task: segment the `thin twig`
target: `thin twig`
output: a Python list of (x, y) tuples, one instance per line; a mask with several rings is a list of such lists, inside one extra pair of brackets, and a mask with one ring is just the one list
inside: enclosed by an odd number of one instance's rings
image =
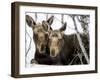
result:
[(81, 62), (81, 64), (83, 64), (82, 59), (82, 55), (79, 53), (78, 52), (78, 56)]
[(35, 13), (35, 20), (37, 23), (37, 17), (38, 19), (37, 13)]
[(26, 30), (26, 32), (30, 38), (30, 41), (28, 50), (26, 52), (26, 56), (27, 56), (29, 51), (31, 47), (32, 38), (30, 36), (28, 32)]
[(76, 55), (75, 56), (69, 64), (70, 66), (72, 64), (76, 57), (78, 57), (78, 54)]
[(48, 20), (48, 14), (46, 14), (46, 20)]
[(26, 32), (30, 39), (30, 41), (28, 49), (26, 52), (25, 57), (25, 67), (27, 63), (27, 59), (26, 61), (28, 53), (31, 48), (31, 45), (32, 39), (27, 31)]

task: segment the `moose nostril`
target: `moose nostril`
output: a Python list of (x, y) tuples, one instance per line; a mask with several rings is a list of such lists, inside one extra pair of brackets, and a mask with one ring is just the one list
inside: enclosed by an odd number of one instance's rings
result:
[(44, 51), (45, 49), (45, 45), (41, 45), (41, 51)]
[(55, 50), (52, 50), (51, 52), (51, 56), (53, 56), (54, 58), (55, 54)]
[(43, 39), (43, 36), (40, 36), (40, 39)]

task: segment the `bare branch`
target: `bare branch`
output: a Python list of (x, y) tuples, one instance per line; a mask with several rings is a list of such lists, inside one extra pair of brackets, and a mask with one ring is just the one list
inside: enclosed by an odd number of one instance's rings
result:
[(31, 47), (31, 45), (32, 39), (27, 31), (26, 32), (28, 35), (30, 39), (29, 47), (27, 51), (26, 52), (26, 56), (27, 56), (29, 51)]
[(82, 60), (82, 56), (84, 56), (80, 53), (78, 53), (78, 56), (80, 60), (81, 64), (83, 64)]
[(48, 20), (48, 14), (46, 14), (46, 20)]
[(76, 55), (75, 56), (72, 60), (68, 65), (71, 65), (75, 59), (77, 56), (78, 58), (78, 54)]
[(61, 14), (61, 23), (64, 24), (64, 14)]
[(38, 19), (37, 13), (35, 13), (35, 20), (37, 23), (37, 17)]
[(25, 67), (27, 63), (27, 59), (26, 61), (28, 53), (31, 48), (31, 45), (32, 39), (27, 31), (26, 30), (26, 34), (29, 36), (30, 40), (28, 50), (26, 51), (25, 58)]
[(86, 51), (84, 47), (79, 33), (77, 27), (75, 19), (75, 16), (71, 16), (73, 20), (75, 28), (77, 35), (76, 33), (77, 37), (77, 38), (79, 42), (79, 44), (83, 54), (84, 55), (87, 62), (88, 63), (89, 63), (89, 59)]

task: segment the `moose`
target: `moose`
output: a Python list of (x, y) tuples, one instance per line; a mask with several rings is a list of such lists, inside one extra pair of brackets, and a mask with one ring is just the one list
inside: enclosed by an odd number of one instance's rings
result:
[[(67, 65), (71, 64), (71, 65), (81, 64), (81, 62), (78, 56), (77, 57), (78, 53), (80, 53), (78, 54), (82, 53), (80, 47), (79, 42), (77, 38), (76, 34), (67, 35), (63, 32), (66, 30), (66, 23), (64, 23), (62, 27), (60, 29), (56, 30), (52, 30), (52, 28), (50, 28), (49, 33), (48, 48), (49, 48), (50, 56), (51, 57), (52, 57), (53, 64), (60, 65)], [(80, 34), (84, 44), (86, 44), (85, 47), (88, 47), (86, 49), (89, 54), (89, 50), (88, 46), (89, 48), (89, 44), (88, 40), (85, 35), (81, 34)], [(83, 64), (87, 64), (87, 63), (84, 56), (82, 56), (82, 58)], [(71, 63), (72, 59), (74, 61)], [(74, 57), (77, 56), (76, 58)]]
[(43, 20), (42, 23), (38, 23), (34, 21), (34, 20), (31, 16), (27, 15), (26, 16), (26, 22), (28, 25), (28, 26), (32, 28), (33, 32), (33, 39), (35, 43), (36, 48), (35, 57), (35, 58), (31, 60), (31, 65), (33, 63), (44, 64), (51, 65), (52, 63), (52, 59), (49, 54), (49, 51), (47, 46), (48, 40), (48, 34), (49, 36), (48, 32), (53, 21), (54, 17), (55, 16), (52, 16), (46, 20)]

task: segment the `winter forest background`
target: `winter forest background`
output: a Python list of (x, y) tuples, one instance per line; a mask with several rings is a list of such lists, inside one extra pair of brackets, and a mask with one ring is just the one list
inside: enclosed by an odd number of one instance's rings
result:
[[(30, 15), (36, 22), (43, 22), (41, 21), (46, 20), (52, 15), (54, 16), (54, 20), (52, 25), (50, 26), (54, 29), (59, 29), (65, 21), (66, 23), (67, 21), (67, 28), (65, 32), (66, 36), (67, 35), (79, 32), (80, 33), (81, 33), (87, 36), (87, 37), (89, 41), (89, 33), (90, 35), (89, 30), (90, 16), (88, 15), (75, 14), (71, 14), (55, 13), (56, 14), (52, 13), (43, 13), (39, 12), (41, 13), (35, 12), (26, 12), (25, 16), (26, 15)], [(25, 66), (27, 67), (31, 67), (32, 65), (30, 63), (31, 59), (35, 58), (34, 57), (35, 49), (35, 45), (33, 39), (33, 32), (31, 28), (26, 24), (24, 25), (26, 25), (25, 32)], [(88, 60), (87, 55), (85, 55), (87, 59), (88, 63), (89, 62), (89, 58)], [(79, 38), (80, 43), (81, 42), (81, 38)], [(82, 46), (84, 48), (83, 43)], [(80, 59), (81, 59), (81, 58), (79, 55)], [(84, 51), (84, 49), (82, 50)]]

